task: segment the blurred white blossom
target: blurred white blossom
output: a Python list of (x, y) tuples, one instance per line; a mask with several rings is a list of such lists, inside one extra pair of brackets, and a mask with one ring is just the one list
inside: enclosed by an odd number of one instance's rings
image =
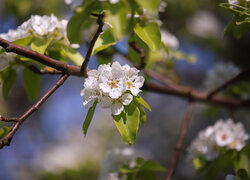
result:
[(108, 152), (106, 157), (102, 164), (102, 169), (99, 178), (99, 180), (120, 180), (119, 175), (120, 168), (125, 164), (133, 164), (134, 154), (134, 150), (131, 148), (124, 148), (122, 149), (116, 148)]
[(207, 38), (212, 37), (216, 38), (221, 37), (223, 31), (223, 27), (222, 26), (216, 17), (211, 12), (205, 11), (197, 11), (192, 17), (187, 20), (187, 29), (192, 33), (202, 38)]
[(200, 131), (197, 137), (192, 143), (190, 147), (188, 148), (189, 158), (193, 159), (194, 158), (200, 156), (204, 157), (207, 160), (212, 160), (216, 158), (219, 154), (221, 148), (225, 147), (228, 149), (234, 149), (238, 151), (239, 151), (245, 146), (246, 142), (249, 138), (249, 136), (246, 132), (241, 122), (235, 123), (230, 119), (229, 119), (225, 121), (219, 120), (212, 126), (207, 127), (205, 130)]
[(162, 41), (166, 46), (171, 48), (176, 49), (179, 47), (179, 39), (178, 41), (177, 37), (165, 30), (161, 30), (161, 39)]
[[(130, 104), (133, 99), (133, 96), (137, 96), (141, 90), (139, 89), (143, 86), (144, 80), (143, 76), (138, 76), (139, 70), (132, 68), (127, 65), (122, 66), (117, 62), (112, 63), (114, 64), (100, 65), (97, 70), (92, 70), (88, 72), (88, 78), (86, 78), (84, 84), (84, 88), (80, 91), (81, 96), (84, 96), (84, 100), (83, 105), (86, 107), (91, 107), (96, 100), (101, 103), (102, 108), (107, 108), (111, 107), (112, 114), (119, 115), (123, 110), (125, 106)], [(126, 92), (130, 90), (130, 93)]]
[(226, 81), (238, 74), (240, 71), (240, 69), (233, 64), (228, 62), (229, 63), (219, 63), (212, 69), (206, 74), (205, 87), (208, 89), (213, 89), (219, 86), (225, 82)]

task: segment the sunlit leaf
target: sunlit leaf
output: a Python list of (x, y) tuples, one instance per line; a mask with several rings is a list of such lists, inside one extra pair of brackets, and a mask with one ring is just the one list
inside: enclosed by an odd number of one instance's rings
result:
[(140, 105), (137, 106), (140, 112), (140, 122), (141, 124), (145, 124), (146, 120), (146, 113), (142, 106)]
[(141, 96), (137, 96), (136, 99), (138, 102), (150, 111), (152, 112), (151, 108), (150, 107), (146, 102)]
[(139, 24), (136, 25), (134, 29), (135, 33), (149, 46), (153, 51), (158, 49), (160, 45), (161, 41), (161, 35), (160, 31), (159, 26), (157, 23), (153, 22), (150, 23), (144, 26), (140, 26)]
[(31, 48), (32, 50), (37, 52), (41, 54), (44, 54), (47, 48), (50, 44), (52, 40), (51, 38), (50, 38), (46, 40), (42, 39), (37, 39), (31, 43)]
[(27, 36), (29, 37), (26, 37), (22, 39), (17, 40), (12, 42), (13, 43), (20, 46), (26, 46), (30, 44), (33, 38), (32, 36)]
[(27, 68), (24, 68), (23, 73), (23, 80), (24, 88), (29, 100), (32, 101), (36, 100), (38, 98), (40, 91), (41, 77), (40, 75), (35, 73)]
[(158, 10), (158, 9), (160, 2), (159, 0), (136, 0), (137, 3), (146, 9), (148, 9), (146, 10), (152, 14), (156, 13)]
[(139, 110), (135, 105), (131, 103), (129, 106), (125, 107), (125, 110), (119, 115), (113, 115), (114, 121), (125, 143), (130, 145), (134, 143), (136, 139), (136, 136), (139, 125), (140, 120), (140, 114)]
[(63, 46), (63, 48), (61, 50), (61, 54), (67, 58), (73, 61), (76, 65), (80, 66), (84, 60), (84, 59), (80, 53), (74, 49), (69, 47)]
[(95, 44), (93, 49), (93, 53), (92, 55), (96, 54), (96, 53), (105, 49), (111, 46), (112, 45), (116, 44), (116, 41), (114, 36), (111, 30), (110, 29), (106, 29), (108, 30), (105, 30), (105, 32), (99, 36)]
[(99, 102), (96, 100), (93, 105), (93, 106), (89, 108), (87, 115), (83, 124), (83, 132), (85, 136), (86, 136), (88, 129), (93, 117), (97, 103)]

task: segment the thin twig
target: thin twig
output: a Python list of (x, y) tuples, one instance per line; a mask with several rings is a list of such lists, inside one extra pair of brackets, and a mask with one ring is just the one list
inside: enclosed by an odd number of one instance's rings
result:
[(7, 52), (13, 52), (17, 54), (21, 55), (25, 57), (30, 58), (39, 62), (45, 65), (53, 68), (63, 72), (63, 73), (72, 75), (81, 76), (82, 76), (80, 73), (80, 67), (68, 64), (54, 59), (44, 55), (37, 52), (14, 44), (8, 41), (1, 38), (0, 39), (0, 46), (2, 46), (6, 51)]
[[(23, 122), (33, 113), (38, 110), (43, 103), (61, 86), (69, 76), (68, 74), (63, 74), (59, 79), (47, 93), (35, 104), (20, 117), (18, 118), (11, 118), (13, 119), (17, 119), (16, 123), (14, 125), (9, 133), (0, 140), (0, 149), (4, 147), (5, 145), (9, 145), (11, 141), (11, 140), (18, 129)], [(5, 118), (3, 119), (7, 119), (9, 118)]]
[(175, 152), (170, 169), (169, 170), (166, 180), (171, 180), (172, 177), (175, 171), (180, 154), (180, 153), (183, 143), (187, 130), (189, 122), (191, 118), (191, 114), (193, 107), (193, 103), (191, 100), (188, 105), (186, 114), (183, 122), (180, 136), (175, 148)]
[(17, 122), (18, 120), (18, 118), (6, 118), (0, 115), (0, 121), (9, 122)]
[(141, 70), (142, 69), (146, 66), (146, 57), (145, 50), (144, 48), (140, 48), (137, 43), (136, 41), (133, 41), (128, 44), (136, 51), (140, 54), (140, 57), (141, 61), (139, 65), (136, 65), (136, 68)]
[(241, 72), (237, 75), (232, 78), (224, 83), (220, 86), (216, 88), (209, 93), (207, 97), (209, 99), (213, 97), (213, 96), (226, 88), (231, 85), (239, 81), (239, 80), (248, 79), (249, 81), (250, 73), (250, 67), (248, 67), (248, 68)]
[(81, 67), (80, 73), (84, 76), (87, 77), (88, 66), (89, 60), (90, 62), (90, 57), (91, 57), (94, 46), (96, 41), (99, 36), (103, 31), (104, 22), (103, 24), (104, 13), (101, 13), (100, 15), (92, 13), (93, 16), (97, 16), (98, 17), (97, 22), (99, 26), (92, 40), (91, 41), (89, 46), (88, 49), (87, 53)]

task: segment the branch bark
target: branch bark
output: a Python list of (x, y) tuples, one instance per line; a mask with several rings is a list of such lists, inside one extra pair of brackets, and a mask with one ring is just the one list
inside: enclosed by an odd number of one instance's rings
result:
[(193, 107), (193, 103), (191, 100), (188, 105), (186, 114), (183, 122), (180, 136), (175, 148), (175, 152), (171, 166), (167, 176), (166, 180), (171, 180), (172, 177), (175, 171), (178, 161), (180, 154), (180, 153), (183, 143), (187, 130), (189, 122), (191, 118), (191, 114)]
[(248, 79), (249, 81), (250, 73), (250, 67), (248, 67), (248, 68), (241, 72), (237, 75), (232, 78), (224, 83), (220, 86), (216, 88), (209, 93), (207, 97), (209, 99), (211, 98), (216, 94), (225, 89), (231, 85), (239, 81), (244, 79)]
[(1, 116), (1, 120), (9, 122), (10, 121), (14, 121), (16, 122), (9, 133), (4, 137), (0, 140), (0, 149), (4, 147), (5, 145), (9, 145), (11, 141), (11, 140), (16, 132), (24, 121), (34, 112), (38, 110), (43, 103), (55, 92), (65, 81), (69, 76), (68, 74), (63, 74), (59, 79), (53, 86), (40, 100), (24, 113), (21, 117), (17, 118), (5, 118)]
[(100, 14), (101, 15), (92, 13), (93, 16), (97, 16), (98, 17), (97, 22), (99, 26), (93, 38), (90, 43), (85, 59), (82, 64), (80, 72), (84, 77), (87, 77), (88, 65), (88, 64), (90, 60), (91, 55), (96, 41), (99, 36), (103, 31), (104, 22), (103, 24), (104, 13)]

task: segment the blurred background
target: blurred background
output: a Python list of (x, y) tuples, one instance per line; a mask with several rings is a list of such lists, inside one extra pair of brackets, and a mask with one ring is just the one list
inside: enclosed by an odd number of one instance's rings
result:
[[(118, 148), (132, 148), (135, 157), (139, 156), (145, 159), (154, 159), (166, 168), (170, 167), (175, 145), (179, 137), (181, 125), (186, 111), (187, 100), (177, 97), (144, 92), (143, 96), (152, 108), (152, 112), (147, 112), (147, 123), (140, 127), (135, 145), (130, 146), (124, 145), (121, 136), (115, 127), (109, 111), (98, 107), (86, 137), (82, 134), (82, 126), (87, 111), (82, 105), (83, 101), (80, 92), (83, 86), (84, 79), (76, 77), (70, 77), (42, 106), (39, 111), (33, 114), (20, 128), (13, 139), (11, 145), (0, 150), (0, 180), (33, 179), (82, 179), (93, 180), (98, 179), (108, 152)], [(207, 91), (220, 83), (236, 74), (245, 67), (250, 66), (249, 53), (250, 32), (246, 32), (241, 39), (237, 40), (232, 33), (224, 37), (223, 30), (233, 17), (231, 13), (219, 7), (218, 4), (227, 1), (211, 0), (165, 0), (164, 10), (159, 14), (162, 24), (161, 29), (166, 29), (178, 38), (179, 45), (178, 49), (188, 54), (196, 55), (197, 60), (195, 64), (187, 61), (174, 60), (175, 69), (181, 83), (189, 85), (201, 90)], [(48, 15), (52, 13), (60, 18), (69, 19), (72, 14), (70, 7), (61, 0), (0, 0), (0, 33), (5, 33), (10, 29), (14, 29), (35, 14)], [(195, 173), (192, 167), (192, 163), (187, 161), (186, 157), (187, 153), (186, 149), (199, 131), (212, 124), (220, 118), (225, 119), (231, 116), (230, 110), (218, 106), (196, 103), (194, 109), (179, 161), (174, 179), (192, 179)], [(29, 108), (33, 103), (29, 102), (24, 91), (21, 74), (19, 74), (17, 84), (11, 89), (8, 100), (0, 99), (0, 114), (7, 117), (14, 117), (19, 116)], [(249, 109), (238, 109), (236, 113), (236, 120), (242, 121), (248, 131), (250, 128), (249, 118), (250, 113)], [(44, 75), (42, 79), (41, 96), (49, 89), (58, 78), (58, 76)], [(122, 40), (116, 45), (116, 49), (121, 49), (126, 52), (127, 48)], [(97, 68), (97, 59), (93, 57), (90, 64), (90, 68)], [(128, 63), (121, 56), (113, 56), (114, 59), (119, 61), (123, 64)], [(84, 56), (86, 52), (86, 45), (82, 44), (79, 50)], [(159, 173), (159, 179), (164, 179), (167, 173)], [(249, 97), (249, 90), (242, 97)]]

